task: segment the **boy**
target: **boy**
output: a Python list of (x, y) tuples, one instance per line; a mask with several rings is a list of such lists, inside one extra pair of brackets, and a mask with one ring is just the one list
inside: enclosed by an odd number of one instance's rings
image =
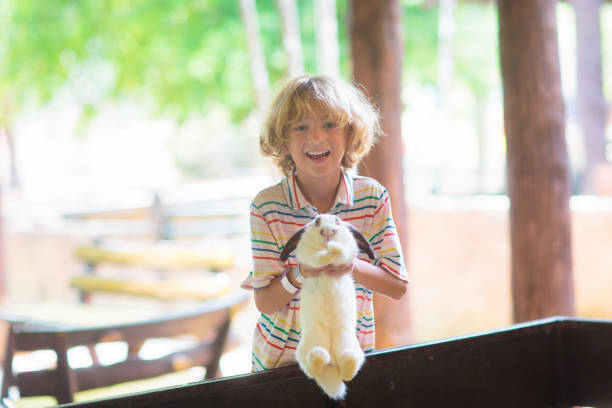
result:
[[(284, 87), (273, 102), (260, 137), (261, 152), (272, 158), (285, 177), (279, 184), (267, 188), (258, 193), (251, 205), (251, 234), (254, 269), (242, 284), (242, 288), (254, 290), (255, 303), (261, 315), (254, 333), (252, 367), (253, 371), (261, 371), (295, 362), (295, 351), (300, 337), (299, 314), (300, 303), (299, 290), (301, 280), (324, 273), (336, 275), (351, 273), (355, 282), (358, 317), (356, 335), (363, 350), (367, 352), (374, 350), (374, 321), (372, 299), (373, 291), (398, 299), (406, 292), (407, 281), (400, 244), (392, 218), (389, 196), (385, 188), (371, 178), (351, 176), (346, 172), (368, 153), (377, 138), (382, 135), (378, 115), (365, 96), (355, 87), (342, 81), (325, 77), (303, 76), (292, 80)], [(333, 267), (311, 268), (302, 264), (298, 269), (293, 257), (286, 265), (279, 259), (280, 252), (289, 238), (301, 227), (315, 217), (318, 213), (331, 213), (352, 224), (368, 239), (376, 252), (377, 258), (372, 264), (363, 253), (352, 264)]]

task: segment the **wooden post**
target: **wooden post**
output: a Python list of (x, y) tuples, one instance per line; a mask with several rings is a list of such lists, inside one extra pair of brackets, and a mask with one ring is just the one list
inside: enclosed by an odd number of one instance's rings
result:
[(555, 0), (498, 0), (501, 67), (504, 92), (504, 115), (507, 144), (508, 188), (511, 203), (510, 218), (512, 273), (513, 317), (516, 322), (556, 315), (574, 315), (574, 306), (569, 199), (570, 193), (567, 151), (564, 132), (564, 107), (561, 89), (556, 29)]
[[(364, 86), (367, 93), (380, 110), (382, 117), (382, 126), (386, 136), (359, 165), (359, 173), (376, 179), (386, 187), (390, 194), (394, 218), (403, 247), (403, 254), (407, 256), (407, 210), (405, 200), (403, 169), (403, 147), (401, 137), (401, 72), (403, 51), (401, 29), (401, 11), (399, 0), (383, 0), (379, 1), (361, 0), (351, 0), (351, 47), (354, 81)], [(398, 302), (377, 294), (374, 299), (376, 322), (376, 347), (380, 348), (406, 344), (411, 341), (411, 324), (408, 294)]]

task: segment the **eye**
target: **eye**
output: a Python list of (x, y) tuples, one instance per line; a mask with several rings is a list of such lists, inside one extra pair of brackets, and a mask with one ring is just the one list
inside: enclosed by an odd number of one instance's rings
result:
[(293, 127), (293, 131), (302, 132), (306, 130), (308, 128), (306, 124), (297, 124), (297, 125)]
[(336, 122), (330, 121), (326, 121), (325, 123), (324, 121), (323, 127), (327, 129), (333, 129), (338, 127), (338, 124)]
[(335, 220), (335, 224), (338, 225), (340, 225), (340, 221), (337, 217)]
[(317, 217), (315, 221), (315, 226), (320, 226), (320, 217)]

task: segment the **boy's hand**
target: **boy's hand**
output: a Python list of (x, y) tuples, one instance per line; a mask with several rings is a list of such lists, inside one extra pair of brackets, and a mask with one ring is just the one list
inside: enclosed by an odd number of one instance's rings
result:
[(346, 274), (350, 274), (353, 272), (354, 268), (354, 263), (350, 263), (350, 264), (341, 265), (337, 266), (333, 265), (328, 265), (322, 268), (327, 275), (334, 277), (338, 277), (338, 278)]
[(317, 268), (313, 268), (303, 264), (300, 264), (300, 271), (302, 275), (306, 278), (311, 277), (319, 277), (323, 273), (333, 277), (340, 277), (348, 273), (352, 273), (354, 269), (354, 262), (349, 264), (336, 266), (334, 265), (327, 265), (323, 267)]

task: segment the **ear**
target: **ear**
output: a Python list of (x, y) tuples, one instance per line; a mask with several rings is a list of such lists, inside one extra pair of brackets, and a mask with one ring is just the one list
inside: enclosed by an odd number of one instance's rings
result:
[(280, 260), (284, 262), (288, 259), (289, 255), (296, 247), (298, 243), (305, 231), (305, 228), (302, 228), (296, 232), (288, 241), (284, 247), (280, 255)]
[(358, 248), (365, 252), (372, 261), (376, 258), (373, 248), (363, 235), (352, 225), (347, 223), (349, 230), (357, 242)]

